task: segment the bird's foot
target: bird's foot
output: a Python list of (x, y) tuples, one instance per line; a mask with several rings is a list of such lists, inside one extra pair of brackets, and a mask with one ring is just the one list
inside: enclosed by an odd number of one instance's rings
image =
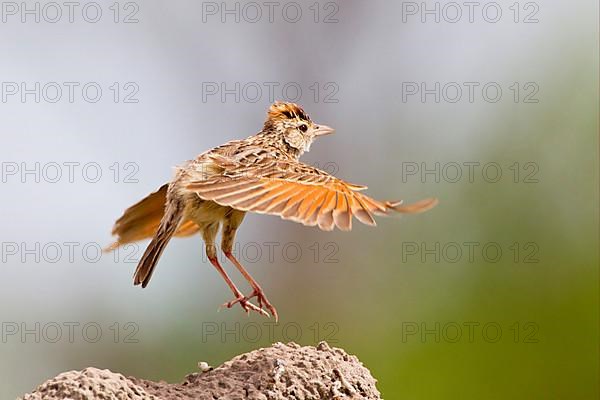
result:
[(269, 315), (266, 311), (261, 308), (263, 307), (258, 307), (249, 301), (249, 298), (240, 294), (238, 297), (233, 300), (223, 304), (221, 307), (232, 308), (235, 304), (239, 303), (244, 310), (248, 315), (252, 310), (262, 315), (269, 317)]
[(247, 300), (251, 299), (256, 296), (258, 305), (263, 312), (263, 305), (270, 313), (274, 317), (276, 322), (278, 322), (278, 315), (277, 311), (273, 305), (269, 301), (263, 291), (260, 287), (255, 287), (251, 295), (246, 297)]

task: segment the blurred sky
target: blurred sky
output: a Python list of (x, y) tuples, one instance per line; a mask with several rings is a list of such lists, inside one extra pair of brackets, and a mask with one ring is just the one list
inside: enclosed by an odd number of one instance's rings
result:
[[(440, 3), (366, 1), (277, 3), (270, 23), (268, 7), (259, 1), (260, 19), (246, 3), (181, 1), (77, 4), (71, 24), (65, 5), (60, 20), (48, 3), (2, 3), (0, 35), (2, 197), (0, 313), (3, 325), (0, 352), (0, 398), (14, 398), (61, 371), (95, 366), (154, 379), (181, 380), (202, 359), (215, 366), (238, 353), (270, 344), (260, 316), (245, 317), (239, 309), (215, 311), (231, 294), (205, 258), (200, 237), (173, 241), (165, 252), (148, 289), (133, 288), (131, 276), (146, 243), (117, 254), (98, 256), (94, 250), (109, 243), (111, 225), (125, 208), (169, 180), (176, 165), (226, 141), (255, 134), (262, 127), (272, 87), (275, 99), (300, 102), (315, 121), (336, 127), (336, 134), (318, 141), (303, 159), (354, 183), (369, 185), (369, 194), (381, 199), (439, 197), (441, 205), (427, 214), (380, 221), (377, 229), (357, 225), (352, 233), (325, 233), (271, 217), (248, 215), (237, 238), (245, 261), (283, 317), (275, 341), (297, 337), (281, 333), (281, 327), (301, 328), (297, 341), (309, 345), (326, 338), (356, 355), (373, 371), (385, 398), (555, 398), (588, 399), (598, 397), (598, 2), (477, 2), (471, 23), (467, 6), (460, 6), (461, 18), (452, 24), (456, 8)], [(224, 326), (235, 331), (236, 323), (261, 327), (258, 341), (219, 335)], [(470, 341), (465, 323), (502, 328), (498, 343), (478, 331)], [(83, 338), (82, 326), (90, 323), (103, 329), (97, 344)], [(503, 252), (497, 263), (480, 250), (490, 243)], [(463, 335), (455, 344), (446, 334), (457, 324)], [(50, 344), (54, 324), (61, 326), (62, 337)], [(435, 90), (437, 81), (441, 88), (421, 101), (421, 87)], [(33, 333), (21, 338), (23, 328), (35, 330), (39, 322), (39, 344)], [(77, 323), (73, 344), (67, 337), (69, 322)], [(39, 23), (21, 7), (33, 10), (39, 4)], [(439, 11), (439, 23), (420, 6)], [(466, 243), (478, 243), (472, 261)], [(420, 173), (437, 165), (440, 176)], [(272, 260), (267, 254), (271, 242), (277, 243)], [(491, 102), (498, 86), (503, 96)], [(463, 252), (455, 261), (452, 255), (457, 247)], [(453, 103), (457, 86), (463, 97)], [(234, 91), (221, 98), (223, 86)], [(220, 333), (204, 337), (215, 326)], [(454, 180), (456, 164), (462, 175)], [(471, 180), (468, 164), (476, 168)], [(253, 245), (262, 253), (254, 258)]]

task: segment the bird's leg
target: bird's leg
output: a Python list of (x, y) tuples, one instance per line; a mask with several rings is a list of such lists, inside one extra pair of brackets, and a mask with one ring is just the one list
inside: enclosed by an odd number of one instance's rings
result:
[(252, 287), (253, 291), (250, 296), (245, 297), (246, 301), (256, 296), (258, 302), (258, 306), (262, 309), (263, 305), (278, 322), (278, 315), (276, 309), (269, 301), (258, 283), (233, 255), (232, 250), (236, 231), (243, 219), (245, 213), (237, 210), (232, 210), (223, 224), (222, 243), (221, 249), (225, 255), (236, 267)]
[(266, 316), (269, 315), (260, 307), (258, 307), (250, 302), (248, 298), (242, 294), (229, 277), (225, 271), (218, 262), (217, 257), (213, 258), (209, 256), (209, 260), (215, 267), (217, 269), (232, 291), (235, 297), (235, 299), (222, 305), (223, 306), (228, 308), (232, 308), (234, 304), (239, 302), (241, 307), (248, 313), (251, 311), (254, 311)]
[(206, 250), (207, 256), (212, 265), (215, 267), (230, 288), (236, 299), (222, 305), (230, 309), (235, 304), (239, 302), (241, 307), (248, 313), (254, 311), (263, 315), (268, 316), (268, 314), (261, 308), (251, 303), (247, 297), (243, 295), (230, 278), (224, 269), (220, 264), (217, 258), (215, 245), (210, 236), (210, 232), (204, 231), (203, 235), (206, 242)]
[(263, 290), (258, 283), (239, 262), (233, 255), (230, 251), (224, 250), (224, 253), (228, 259), (232, 262), (252, 287), (253, 291), (249, 296), (245, 297), (246, 301), (256, 296), (258, 304), (262, 311), (263, 304), (274, 318), (277, 323), (278, 319), (278, 315), (276, 310), (274, 306), (270, 303), (265, 294)]

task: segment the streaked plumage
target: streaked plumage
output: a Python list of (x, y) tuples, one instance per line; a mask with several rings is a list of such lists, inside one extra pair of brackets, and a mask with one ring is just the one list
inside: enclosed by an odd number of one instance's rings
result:
[[(378, 201), (362, 193), (366, 187), (346, 182), (298, 160), (303, 153), (308, 151), (315, 137), (333, 132), (331, 128), (314, 124), (297, 104), (277, 102), (271, 106), (262, 132), (243, 140), (234, 140), (204, 153), (180, 167), (172, 181), (125, 211), (124, 215), (114, 225), (113, 232), (118, 240), (108, 249), (113, 249), (123, 244), (151, 237), (151, 241), (136, 270), (133, 282), (145, 287), (163, 250), (173, 236), (188, 236), (200, 231), (205, 242), (208, 258), (221, 274), (233, 291), (235, 299), (225, 305), (229, 308), (238, 302), (247, 311), (253, 310), (264, 314), (263, 304), (276, 319), (276, 310), (268, 301), (261, 288), (235, 258), (231, 252), (236, 231), (247, 211), (272, 215), (329, 231), (336, 227), (344, 231), (351, 230), (353, 217), (366, 225), (375, 225), (374, 215), (380, 216), (392, 213), (415, 213), (425, 211), (436, 205), (437, 199), (427, 199), (404, 207), (401, 202)], [(222, 233), (221, 249), (254, 288), (251, 296), (243, 296), (226, 274), (216, 258), (215, 237), (221, 227)], [(258, 307), (248, 301), (257, 296)]]

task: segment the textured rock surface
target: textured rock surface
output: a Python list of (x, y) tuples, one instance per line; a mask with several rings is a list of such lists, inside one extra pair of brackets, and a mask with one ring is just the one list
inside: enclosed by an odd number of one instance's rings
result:
[(302, 347), (293, 343), (287, 344), (277, 343), (270, 347), (253, 351), (236, 357), (220, 366), (205, 372), (191, 373), (181, 384), (169, 384), (165, 382), (154, 382), (132, 377), (127, 378), (120, 374), (94, 368), (87, 368), (82, 371), (70, 371), (61, 374), (39, 386), (34, 392), (23, 396), (23, 400), (38, 400), (71, 399), (75, 400), (100, 399), (120, 399), (127, 400), (150, 399), (248, 399), (256, 400), (315, 399), (380, 399), (380, 395), (375, 385), (376, 381), (355, 356), (348, 355), (344, 350), (330, 347), (322, 341), (316, 348), (311, 346)]

